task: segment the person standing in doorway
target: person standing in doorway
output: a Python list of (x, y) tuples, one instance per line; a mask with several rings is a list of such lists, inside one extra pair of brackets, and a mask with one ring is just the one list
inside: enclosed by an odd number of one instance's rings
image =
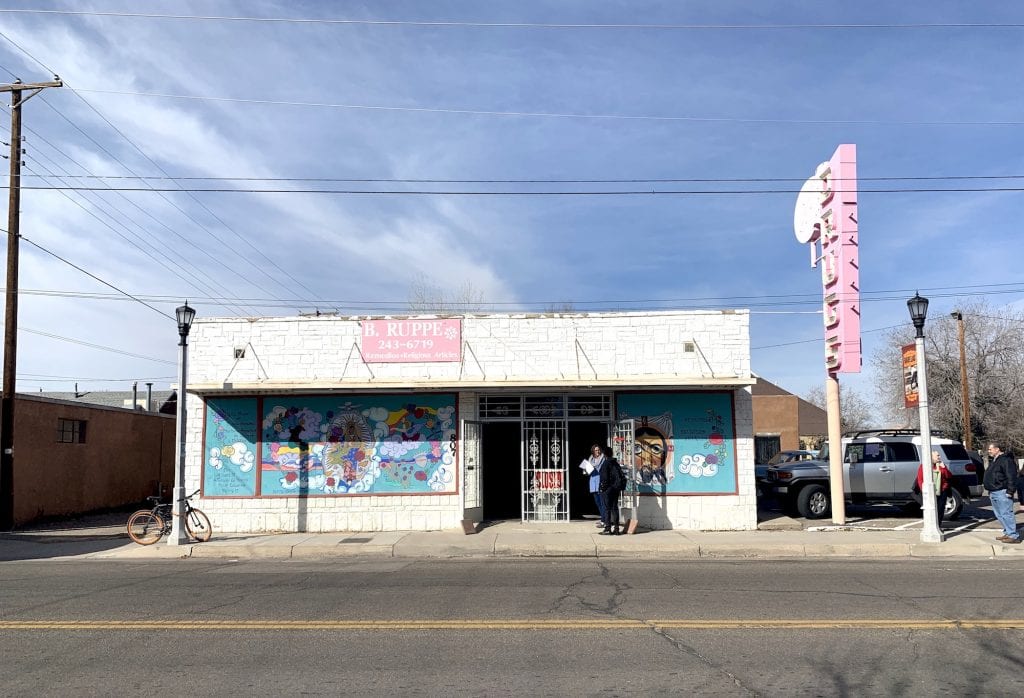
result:
[(612, 455), (610, 449), (606, 449), (600, 477), (600, 491), (604, 496), (604, 504), (606, 512), (605, 526), (600, 535), (620, 535), (619, 496), (626, 483), (625, 476), (618, 461)]
[(1017, 487), (1017, 467), (1012, 458), (1002, 450), (1002, 444), (990, 441), (987, 450), (991, 460), (985, 471), (984, 486), (988, 491), (994, 514), (1003, 527), (1003, 534), (995, 540), (1005, 543), (1018, 544), (1022, 541), (1017, 531), (1014, 509), (1014, 497)]
[[(933, 450), (931, 454), (932, 472), (936, 502), (936, 513), (939, 530), (941, 530), (941, 524), (944, 514), (950, 486), (950, 478), (951, 474), (937, 450)], [(923, 478), (924, 468), (923, 463), (919, 468), (916, 481), (917, 491), (923, 492)]]
[(607, 524), (607, 512), (604, 499), (600, 489), (601, 472), (603, 468), (605, 461), (603, 449), (600, 445), (594, 444), (591, 449), (591, 454), (588, 459), (592, 469), (589, 474), (589, 491), (592, 495), (594, 499), (599, 513), (600, 519), (597, 525), (600, 528), (604, 528)]

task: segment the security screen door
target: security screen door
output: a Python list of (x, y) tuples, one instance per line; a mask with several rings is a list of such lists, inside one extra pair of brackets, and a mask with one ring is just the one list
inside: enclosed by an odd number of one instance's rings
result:
[(631, 419), (622, 419), (610, 425), (610, 438), (613, 455), (620, 464), (627, 481), (625, 489), (620, 498), (620, 506), (631, 510), (630, 514), (632, 518), (636, 518), (636, 510), (638, 503), (638, 484), (635, 466), (635, 421)]
[(567, 424), (565, 419), (542, 419), (523, 421), (523, 435), (522, 522), (552, 522), (569, 520), (568, 476), (566, 459), (567, 449)]
[(473, 421), (464, 421), (462, 435), (462, 452), (464, 495), (464, 509), (477, 508), (481, 506), (481, 445), (482, 423)]

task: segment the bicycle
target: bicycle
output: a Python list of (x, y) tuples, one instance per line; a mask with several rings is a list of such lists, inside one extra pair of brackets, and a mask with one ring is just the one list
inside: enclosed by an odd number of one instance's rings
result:
[[(150, 545), (156, 543), (165, 535), (171, 535), (173, 515), (173, 503), (160, 503), (160, 497), (151, 496), (146, 499), (154, 504), (153, 509), (136, 511), (128, 519), (127, 530), (131, 539), (139, 545)], [(191, 506), (190, 501), (200, 490), (196, 491), (184, 498), (182, 502), (184, 507), (183, 521), (187, 534), (197, 542), (207, 542), (212, 537), (212, 527), (208, 518), (204, 512)]]

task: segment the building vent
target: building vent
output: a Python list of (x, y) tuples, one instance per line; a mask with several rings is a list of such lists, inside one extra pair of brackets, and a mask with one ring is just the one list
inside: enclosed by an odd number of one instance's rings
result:
[(234, 359), (238, 360), (244, 358), (246, 351), (244, 347), (238, 348), (237, 346), (234, 350)]

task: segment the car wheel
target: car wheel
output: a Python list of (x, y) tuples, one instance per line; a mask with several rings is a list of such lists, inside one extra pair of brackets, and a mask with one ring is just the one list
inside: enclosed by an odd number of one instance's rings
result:
[(801, 516), (810, 519), (818, 519), (827, 517), (831, 511), (831, 505), (829, 492), (823, 485), (813, 484), (807, 486), (801, 490), (797, 498), (797, 507)]
[(943, 518), (946, 520), (957, 520), (961, 515), (964, 508), (964, 501), (961, 494), (956, 489), (951, 489), (946, 501)]

